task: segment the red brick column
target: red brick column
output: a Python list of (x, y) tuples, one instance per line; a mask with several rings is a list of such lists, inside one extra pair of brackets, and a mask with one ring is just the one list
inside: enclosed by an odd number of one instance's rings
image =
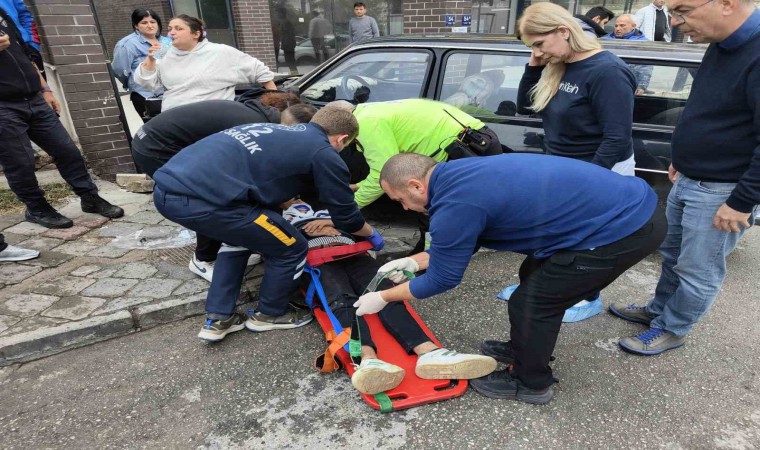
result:
[(433, 2), (424, 0), (403, 1), (404, 7), (404, 34), (419, 33), (432, 33), (451, 32), (451, 27), (444, 26), (445, 20), (445, 15), (449, 14), (456, 15), (456, 22), (454, 26), (460, 26), (462, 14), (471, 14), (472, 1), (437, 1)]
[(272, 33), (269, 5), (267, 0), (231, 0), (232, 13), (238, 45), (240, 50), (264, 62), (273, 72), (276, 67), (276, 63)]
[(113, 181), (117, 172), (134, 172), (135, 168), (131, 156), (125, 131), (119, 119), (119, 111), (92, 9), (89, 0), (34, 0), (32, 8), (36, 18), (43, 45), (45, 60), (55, 66), (63, 92), (55, 92), (60, 101), (65, 99), (72, 118), (78, 140), (88, 165), (97, 175)]

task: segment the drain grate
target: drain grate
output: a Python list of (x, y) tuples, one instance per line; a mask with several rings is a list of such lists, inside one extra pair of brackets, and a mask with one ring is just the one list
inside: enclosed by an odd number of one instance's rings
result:
[(186, 266), (192, 257), (196, 245), (191, 245), (186, 247), (176, 248), (170, 248), (151, 251), (148, 259), (153, 262), (164, 262), (170, 264), (181, 266)]

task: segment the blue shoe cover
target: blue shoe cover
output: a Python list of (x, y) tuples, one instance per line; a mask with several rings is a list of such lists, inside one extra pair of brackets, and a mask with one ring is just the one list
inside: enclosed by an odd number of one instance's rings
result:
[(519, 284), (515, 284), (505, 287), (501, 292), (497, 294), (497, 298), (502, 299), (500, 300), (508, 301), (510, 298), (512, 294), (519, 286)]
[(591, 302), (584, 300), (566, 310), (562, 322), (569, 323), (582, 321), (592, 317), (602, 312), (603, 306), (601, 299), (601, 296), (599, 296)]

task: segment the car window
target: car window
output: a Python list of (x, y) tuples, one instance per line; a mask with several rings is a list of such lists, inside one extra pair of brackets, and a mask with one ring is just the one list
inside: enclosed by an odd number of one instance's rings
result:
[(443, 81), (439, 97), (441, 101), (454, 105), (471, 114), (480, 114), (512, 116), (516, 115), (516, 105), (517, 91), (525, 66), (528, 61), (528, 55), (512, 54), (498, 54), (457, 52), (450, 55), (446, 60)]
[(369, 51), (349, 55), (332, 69), (322, 74), (303, 91), (302, 96), (306, 99), (319, 102), (327, 102), (340, 99), (367, 102), (385, 101), (421, 97), (425, 78), (431, 57), (429, 52), (421, 51), (386, 52)]
[(698, 68), (681, 67), (658, 65), (628, 64), (636, 77), (637, 89), (634, 104), (634, 123), (669, 126), (675, 126), (689, 95), (694, 76)]

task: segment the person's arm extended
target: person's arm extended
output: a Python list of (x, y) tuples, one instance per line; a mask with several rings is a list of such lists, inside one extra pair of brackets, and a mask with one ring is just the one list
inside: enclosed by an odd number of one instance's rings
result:
[(603, 133), (602, 140), (591, 162), (605, 168), (610, 169), (617, 163), (625, 160), (632, 147), (632, 130), (634, 99), (634, 93), (636, 89), (636, 80), (630, 69), (626, 66), (621, 68), (606, 69), (598, 74), (591, 84), (589, 93), (591, 106), (594, 116), (600, 125)]
[(151, 91), (156, 91), (164, 87), (161, 81), (159, 70), (157, 70), (155, 59), (152, 54), (162, 46), (159, 42), (149, 48), (147, 56), (143, 61), (136, 69), (132, 75), (136, 83), (145, 89)]
[(368, 117), (366, 121), (363, 118), (360, 124), (363, 153), (370, 170), (367, 177), (356, 185), (358, 189), (355, 193), (355, 200), (361, 209), (372, 203), (384, 194), (379, 182), (380, 173), (385, 163), (393, 156), (400, 152), (399, 148), (392, 130), (388, 123), (388, 119)]
[(48, 105), (54, 110), (56, 114), (60, 115), (61, 109), (60, 104), (54, 95), (50, 87), (47, 82), (42, 75), (39, 69), (33, 64), (38, 75), (40, 79), (42, 96)]
[(527, 115), (535, 113), (531, 108), (532, 102), (530, 91), (539, 81), (544, 68), (544, 66), (536, 65), (531, 65), (538, 59), (531, 57), (531, 62), (525, 66), (525, 71), (519, 83), (517, 97), (517, 113)]
[(246, 82), (258, 83), (266, 89), (274, 90), (278, 89), (273, 81), (274, 73), (263, 62), (247, 54), (234, 49), (238, 55), (237, 62), (235, 65), (243, 75), (244, 79), (240, 80), (242, 84)]

